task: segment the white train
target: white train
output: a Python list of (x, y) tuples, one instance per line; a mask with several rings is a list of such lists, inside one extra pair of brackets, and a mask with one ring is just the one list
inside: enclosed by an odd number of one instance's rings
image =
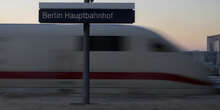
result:
[[(212, 73), (200, 64), (193, 61), (189, 55), (185, 54), (173, 44), (165, 39), (160, 35), (152, 31), (137, 26), (129, 25), (91, 25), (91, 40), (90, 69), (92, 93), (102, 93), (141, 94), (200, 94), (214, 92), (212, 88), (212, 84), (208, 79), (208, 75)], [(83, 30), (82, 25), (41, 24), (0, 24), (0, 87), (73, 87), (76, 93), (80, 93), (82, 82), (83, 61), (82, 52), (82, 40)]]

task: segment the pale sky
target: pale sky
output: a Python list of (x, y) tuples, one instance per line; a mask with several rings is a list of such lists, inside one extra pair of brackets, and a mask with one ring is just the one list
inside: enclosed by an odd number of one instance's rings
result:
[[(133, 25), (138, 25), (155, 30), (165, 36), (166, 38), (172, 40), (176, 44), (188, 50), (206, 50), (206, 36), (211, 35), (220, 34), (220, 12), (219, 14), (220, 6), (220, 0), (95, 0), (95, 2), (128, 2), (135, 3), (136, 19), (136, 23)], [(1, 0), (0, 7), (0, 23), (38, 23), (38, 14), (39, 2), (83, 2), (83, 0)]]

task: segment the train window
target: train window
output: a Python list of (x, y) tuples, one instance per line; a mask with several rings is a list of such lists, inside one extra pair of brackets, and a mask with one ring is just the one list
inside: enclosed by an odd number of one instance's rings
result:
[[(125, 47), (125, 37), (117, 36), (90, 36), (90, 50), (93, 51), (122, 51), (126, 50)], [(83, 50), (83, 46), (82, 44), (84, 43), (80, 43), (80, 50)], [(83, 40), (81, 36), (81, 40), (80, 42), (84, 41)]]
[(123, 47), (123, 38), (118, 36), (101, 36), (103, 37), (97, 36), (91, 36), (90, 43), (90, 49), (93, 51), (119, 51), (123, 50), (122, 45)]
[(151, 44), (151, 49), (154, 51), (167, 52), (174, 51), (166, 45), (161, 43), (156, 43), (158, 42)]

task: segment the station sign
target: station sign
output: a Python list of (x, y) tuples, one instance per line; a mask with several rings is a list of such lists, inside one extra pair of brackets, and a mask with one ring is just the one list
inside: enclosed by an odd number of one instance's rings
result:
[(135, 17), (134, 4), (132, 3), (67, 3), (69, 4), (63, 3), (40, 3), (39, 18), (39, 22), (42, 23), (134, 23), (135, 19)]

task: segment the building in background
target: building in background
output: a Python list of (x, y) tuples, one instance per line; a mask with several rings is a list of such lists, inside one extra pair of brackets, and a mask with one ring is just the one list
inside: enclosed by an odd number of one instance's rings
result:
[(219, 54), (220, 50), (220, 34), (216, 35), (208, 36), (207, 39), (207, 51), (213, 53), (215, 53), (216, 57), (216, 64), (215, 64), (218, 69), (218, 73), (220, 74), (220, 52)]
[(220, 45), (219, 41), (220, 39), (220, 34), (216, 35), (210, 36), (207, 37), (207, 51), (214, 52), (218, 52), (220, 48), (219, 49)]

